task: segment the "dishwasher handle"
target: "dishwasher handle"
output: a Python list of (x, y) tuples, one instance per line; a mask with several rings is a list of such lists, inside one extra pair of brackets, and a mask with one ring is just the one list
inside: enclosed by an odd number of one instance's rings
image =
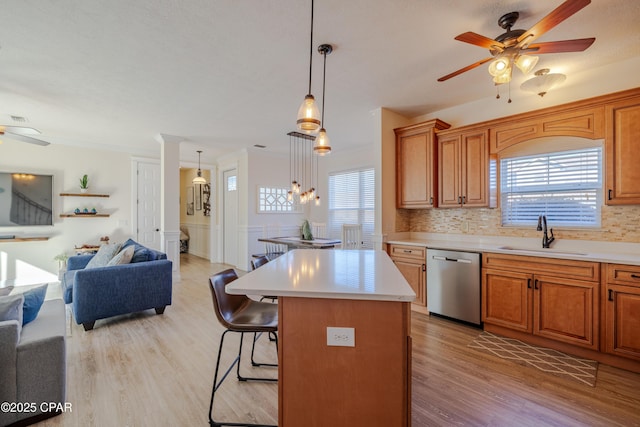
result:
[(434, 260), (443, 261), (455, 262), (471, 264), (472, 262), (471, 260), (465, 259), (459, 259), (441, 256), (433, 256), (433, 258)]

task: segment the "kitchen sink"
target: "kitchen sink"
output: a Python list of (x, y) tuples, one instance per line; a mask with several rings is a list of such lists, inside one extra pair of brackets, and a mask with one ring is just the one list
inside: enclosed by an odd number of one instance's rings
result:
[(535, 249), (523, 248), (508, 246), (502, 246), (497, 249), (508, 250), (525, 252), (538, 253), (552, 255), (563, 255), (582, 256), (586, 256), (589, 254), (584, 253), (565, 251), (559, 251), (552, 249)]

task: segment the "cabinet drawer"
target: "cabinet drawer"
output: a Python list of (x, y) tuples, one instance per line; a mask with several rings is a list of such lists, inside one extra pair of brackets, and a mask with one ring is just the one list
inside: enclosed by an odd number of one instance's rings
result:
[(600, 281), (600, 263), (595, 262), (539, 257), (490, 253), (483, 253), (483, 267), (488, 268), (528, 272), (556, 277), (590, 281)]
[(407, 245), (398, 245), (392, 244), (390, 246), (389, 255), (392, 257), (397, 257), (408, 258), (418, 260), (422, 263), (424, 263), (426, 259), (426, 248), (422, 247), (413, 246)]
[(640, 266), (612, 264), (606, 264), (607, 272), (607, 279), (608, 283), (630, 285), (640, 287)]

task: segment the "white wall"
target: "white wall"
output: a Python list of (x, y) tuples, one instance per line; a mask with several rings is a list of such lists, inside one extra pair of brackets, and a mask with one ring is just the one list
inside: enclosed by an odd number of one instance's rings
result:
[[(50, 236), (48, 241), (22, 242), (0, 242), (0, 280), (7, 282), (15, 280), (20, 283), (37, 283), (57, 280), (58, 263), (52, 259), (60, 253), (74, 254), (73, 247), (85, 244), (99, 245), (101, 236), (109, 236), (111, 242), (121, 242), (132, 236), (131, 225), (132, 218), (131, 195), (131, 155), (124, 153), (51, 145), (44, 147), (3, 138), (3, 142), (0, 146), (0, 170), (54, 174), (53, 226), (23, 227), (0, 227), (0, 234)], [(89, 177), (89, 192), (110, 194), (110, 198), (60, 197), (61, 192), (79, 192), (78, 180), (85, 172)], [(60, 218), (60, 214), (72, 212), (76, 208), (96, 208), (97, 212), (110, 213), (108, 218), (85, 217), (79, 218)]]

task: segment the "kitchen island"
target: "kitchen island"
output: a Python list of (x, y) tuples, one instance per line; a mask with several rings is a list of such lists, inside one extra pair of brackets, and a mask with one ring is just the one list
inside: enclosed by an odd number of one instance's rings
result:
[(416, 295), (385, 252), (369, 250), (293, 250), (228, 285), (227, 293), (237, 294), (278, 296), (279, 316), (279, 427), (311, 426), (410, 426), (411, 398), (410, 391), (411, 369), (410, 305)]

